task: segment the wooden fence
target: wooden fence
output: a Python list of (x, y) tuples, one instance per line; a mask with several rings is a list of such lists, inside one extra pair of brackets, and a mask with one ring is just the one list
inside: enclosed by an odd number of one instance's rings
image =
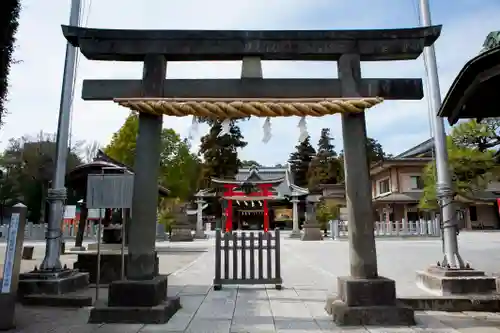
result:
[(265, 284), (274, 284), (276, 289), (281, 289), (282, 281), (281, 272), (280, 249), (280, 231), (276, 228), (274, 235), (270, 232), (258, 232), (255, 238), (255, 232), (227, 233), (222, 234), (220, 230), (216, 230), (215, 257), (215, 276), (213, 284), (215, 290), (220, 290), (223, 285), (229, 285), (244, 284), (248, 285)]

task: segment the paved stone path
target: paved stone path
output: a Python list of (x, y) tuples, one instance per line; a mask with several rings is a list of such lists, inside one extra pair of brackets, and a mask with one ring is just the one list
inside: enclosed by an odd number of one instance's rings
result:
[[(69, 310), (18, 307), (19, 329), (12, 332), (55, 333), (84, 332), (106, 333), (199, 332), (235, 333), (242, 332), (353, 332), (430, 332), (453, 333), (462, 332), (473, 333), (500, 332), (500, 314), (486, 313), (459, 313), (419, 312), (416, 316), (418, 324), (414, 327), (385, 328), (381, 327), (337, 328), (324, 310), (325, 297), (336, 290), (336, 276), (348, 274), (347, 242), (326, 241), (320, 242), (305, 242), (283, 239), (282, 268), (285, 290), (277, 291), (272, 286), (262, 287), (225, 287), (220, 291), (214, 291), (211, 287), (214, 267), (213, 240), (173, 245), (178, 251), (207, 248), (207, 252), (200, 255), (182, 268), (176, 270), (169, 278), (169, 295), (180, 295), (183, 308), (165, 325), (86, 325), (89, 309)], [(415, 295), (423, 293), (415, 286), (414, 272), (440, 259), (441, 246), (439, 241), (413, 241), (389, 240), (376, 242), (381, 274), (396, 279), (399, 295)], [(466, 233), (460, 235), (461, 252), (465, 259), (471, 261), (475, 267), (495, 273), (500, 262), (500, 233)], [(164, 273), (164, 263), (175, 261), (179, 253), (170, 252), (160, 264), (160, 269)]]

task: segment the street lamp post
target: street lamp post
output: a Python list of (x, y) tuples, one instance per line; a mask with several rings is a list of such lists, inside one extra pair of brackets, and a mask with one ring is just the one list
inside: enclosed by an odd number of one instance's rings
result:
[[(66, 199), (65, 179), (68, 151), (70, 119), (71, 119), (72, 98), (74, 87), (74, 81), (76, 69), (76, 61), (77, 49), (68, 42), (66, 46), (66, 53), (63, 76), (56, 145), (55, 171), (53, 177), (52, 186), (49, 190), (48, 195), (48, 199), (50, 203), (49, 217), (46, 235), (46, 247), (45, 256), (39, 269), (47, 271), (61, 270), (62, 266), (60, 260), (61, 238), (61, 222), (64, 211), (64, 203)], [(71, 26), (78, 26), (80, 20), (81, 0), (71, 0), (70, 23)]]
[[(417, 271), (417, 284), (440, 295), (492, 294), (496, 294), (496, 283), (495, 278), (486, 276), (484, 272), (472, 269), (464, 262), (459, 253), (458, 244), (458, 232), (457, 213), (454, 206), (454, 193), (448, 160), (447, 141), (443, 118), (436, 116), (441, 106), (441, 98), (434, 46), (424, 47), (424, 57), (427, 73), (427, 78), (430, 89), (432, 112), (434, 119), (432, 123), (434, 140), (437, 177), (436, 192), (440, 204), (443, 229), (443, 260), (436, 266), (431, 266), (425, 271)], [(420, 0), (420, 7), (421, 21), (423, 26), (431, 26), (431, 18), (429, 4), (429, 0)]]
[[(443, 223), (443, 240), (444, 256), (440, 266), (446, 267), (462, 269), (465, 265), (459, 253), (457, 233), (458, 229), (457, 218), (453, 202), (455, 194), (453, 189), (448, 160), (448, 155), (445, 130), (443, 118), (436, 117), (441, 105), (441, 97), (434, 44), (424, 48), (424, 59), (426, 66), (428, 83), (430, 88), (430, 96), (432, 103), (432, 112), (435, 118), (432, 122), (435, 151), (435, 159), (437, 175), (436, 193), (442, 210), (441, 215)], [(421, 0), (420, 5), (422, 26), (431, 26), (431, 17), (429, 4), (429, 0)]]
[[(64, 211), (64, 205), (67, 195), (65, 186), (66, 166), (67, 162), (72, 101), (73, 96), (77, 49), (68, 42), (66, 46), (66, 53), (63, 76), (56, 144), (55, 167), (52, 183), (47, 196), (50, 206), (46, 238), (45, 256), (39, 270), (24, 273), (19, 276), (19, 284), (20, 295), (38, 294), (40, 305), (45, 301), (49, 304), (53, 303), (53, 294), (65, 294), (77, 291), (88, 286), (89, 277), (88, 273), (84, 273), (63, 267), (60, 260), (62, 235), (62, 222)], [(70, 26), (78, 26), (80, 20), (81, 0), (71, 0)], [(92, 297), (88, 296), (86, 302), (91, 301)]]

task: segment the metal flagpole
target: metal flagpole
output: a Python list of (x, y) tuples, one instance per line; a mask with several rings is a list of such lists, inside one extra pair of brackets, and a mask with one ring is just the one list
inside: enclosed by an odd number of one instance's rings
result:
[[(437, 69), (435, 50), (433, 45), (424, 48), (423, 54), (426, 65), (427, 78), (430, 90), (431, 104), (435, 118), (432, 122), (435, 151), (435, 155), (437, 175), (436, 193), (441, 207), (441, 218), (443, 222), (443, 227), (444, 257), (441, 266), (448, 268), (464, 268), (465, 266), (463, 261), (459, 254), (457, 233), (458, 229), (457, 218), (454, 208), (453, 200), (455, 194), (452, 187), (452, 181), (449, 168), (446, 136), (443, 118), (436, 117), (441, 105), (441, 97)], [(420, 0), (420, 13), (422, 27), (431, 26), (431, 17), (429, 4), (429, 0)]]
[[(55, 167), (51, 189), (49, 189), (47, 197), (50, 202), (50, 206), (48, 224), (46, 235), (46, 247), (45, 256), (41, 265), (41, 270), (62, 270), (60, 259), (61, 241), (61, 224), (66, 196), (65, 182), (66, 166), (66, 162), (69, 148), (68, 146), (72, 99), (76, 66), (77, 49), (68, 42), (66, 46), (66, 51), (59, 115), (56, 144)], [(71, 5), (69, 25), (74, 26), (79, 26), (81, 7), (81, 0), (72, 0)]]

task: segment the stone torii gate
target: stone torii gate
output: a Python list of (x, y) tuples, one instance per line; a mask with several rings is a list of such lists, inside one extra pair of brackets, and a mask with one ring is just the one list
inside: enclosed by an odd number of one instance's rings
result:
[[(162, 309), (161, 321), (167, 321), (178, 306), (179, 299), (165, 299), (166, 277), (154, 277), (155, 234), (160, 137), (163, 115), (176, 116), (192, 115), (220, 119), (233, 119), (249, 116), (273, 117), (290, 116), (321, 116), (341, 112), (345, 158), (347, 204), (349, 213), (350, 276), (338, 278), (339, 298), (327, 302), (327, 309), (338, 324), (413, 324), (413, 310), (396, 304), (395, 281), (378, 276), (376, 251), (373, 230), (371, 191), (366, 149), (366, 128), (364, 110), (385, 100), (415, 100), (423, 98), (422, 79), (361, 79), (360, 61), (383, 61), (416, 59), (426, 46), (432, 45), (441, 32), (441, 26), (409, 29), (330, 31), (275, 31), (119, 30), (92, 29), (63, 26), (64, 35), (88, 60), (135, 61), (144, 63), (143, 80), (84, 80), (82, 96), (86, 100), (113, 100), (123, 106), (139, 112), (139, 131), (136, 151), (133, 213), (130, 232), (127, 280), (110, 284), (107, 309), (94, 308), (95, 321), (117, 322), (119, 317), (132, 317), (122, 312), (135, 306), (151, 306), (151, 312)], [(336, 61), (340, 79), (262, 79), (261, 60), (309, 60)], [(203, 60), (243, 60), (242, 79), (166, 79), (166, 64), (171, 61), (198, 61)], [(146, 311), (135, 311), (136, 321), (145, 323), (151, 320)]]

